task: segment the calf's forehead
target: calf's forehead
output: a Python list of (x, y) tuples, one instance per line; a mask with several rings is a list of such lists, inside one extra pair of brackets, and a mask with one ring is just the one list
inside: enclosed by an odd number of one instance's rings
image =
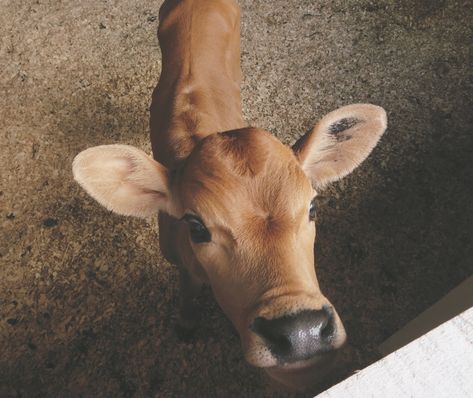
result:
[(246, 218), (259, 217), (269, 217), (273, 219), (293, 218), (308, 205), (307, 199), (311, 197), (313, 190), (291, 149), (284, 145), (269, 133), (263, 130), (250, 128), (212, 135), (204, 139), (194, 150), (182, 168), (177, 182), (181, 203), (187, 209), (195, 212), (203, 218), (211, 219), (222, 218), (229, 222), (229, 218), (235, 217), (243, 223)]

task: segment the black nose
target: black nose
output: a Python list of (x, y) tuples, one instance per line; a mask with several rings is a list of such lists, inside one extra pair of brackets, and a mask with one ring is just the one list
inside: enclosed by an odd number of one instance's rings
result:
[(331, 343), (335, 336), (335, 326), (333, 312), (329, 307), (324, 306), (322, 310), (305, 310), (292, 314), (273, 319), (267, 319), (263, 317), (257, 317), (249, 328), (264, 339), (268, 347), (273, 355), (283, 362), (291, 362), (308, 359), (317, 354), (330, 351), (333, 348)]

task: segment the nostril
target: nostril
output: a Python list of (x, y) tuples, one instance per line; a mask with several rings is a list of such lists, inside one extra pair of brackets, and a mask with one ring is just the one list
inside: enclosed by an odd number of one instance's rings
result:
[(250, 329), (264, 339), (268, 344), (273, 346), (277, 346), (281, 348), (281, 350), (289, 349), (291, 345), (287, 335), (285, 335), (283, 331), (279, 327), (275, 327), (274, 322), (263, 317), (257, 317), (251, 325)]
[(322, 328), (321, 329), (321, 336), (324, 341), (330, 341), (334, 336), (335, 332), (335, 328), (334, 313), (332, 308), (326, 305), (324, 305), (322, 309), (325, 313), (327, 315), (324, 319), (324, 324)]

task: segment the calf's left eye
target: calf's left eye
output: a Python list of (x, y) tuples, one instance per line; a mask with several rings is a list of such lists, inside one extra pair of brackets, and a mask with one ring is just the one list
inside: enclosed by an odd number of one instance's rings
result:
[(317, 216), (316, 209), (316, 207), (315, 198), (311, 201), (309, 209), (309, 217), (310, 221), (315, 221)]

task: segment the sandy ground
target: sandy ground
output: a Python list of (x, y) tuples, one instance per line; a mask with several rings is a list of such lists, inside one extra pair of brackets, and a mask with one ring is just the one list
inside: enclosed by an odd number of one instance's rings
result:
[[(148, 151), (148, 104), (161, 67), (156, 35), (159, 1), (0, 1), (0, 155), (1, 159), (0, 314), (0, 397), (248, 397), (277, 396), (261, 376), (243, 361), (237, 337), (207, 290), (202, 294), (203, 322), (191, 342), (178, 341), (173, 329), (177, 297), (177, 271), (159, 256), (156, 224), (113, 215), (98, 206), (72, 181), (71, 162), (76, 153), (89, 146), (117, 142), (135, 145)], [(242, 1), (243, 108), (248, 123), (266, 128), (290, 144), (328, 111), (352, 102), (370, 102), (384, 106), (389, 114), (389, 129), (368, 161), (351, 176), (325, 191), (319, 200), (318, 251), (318, 276), (323, 289), (336, 305), (349, 333), (352, 355), (344, 370), (349, 373), (376, 358), (375, 349), (380, 342), (472, 273), (472, 168), (473, 152), (472, 5), (470, 1), (424, 0)]]

